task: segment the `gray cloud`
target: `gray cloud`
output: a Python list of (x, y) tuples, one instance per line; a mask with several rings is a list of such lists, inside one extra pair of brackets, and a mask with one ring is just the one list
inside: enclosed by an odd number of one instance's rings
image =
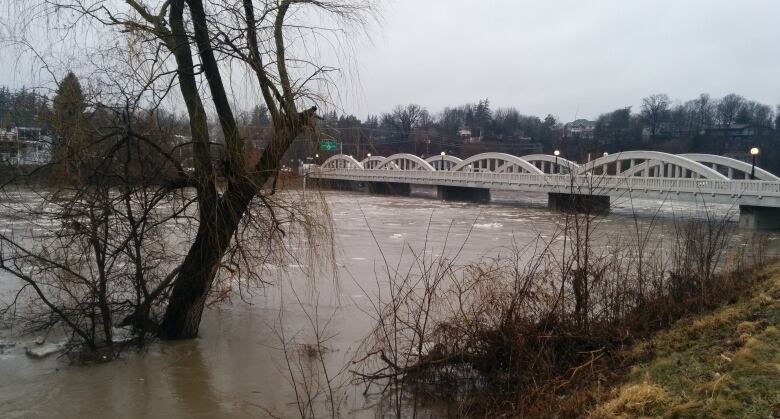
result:
[[(734, 92), (775, 107), (780, 101), (780, 61), (777, 20), (780, 15), (780, 2), (767, 0), (547, 0), (392, 0), (383, 5), (381, 27), (371, 28), (373, 43), (359, 43), (354, 58), (356, 77), (349, 72), (338, 101), (344, 110), (360, 117), (389, 110), (396, 104), (417, 103), (436, 113), (444, 107), (489, 98), (493, 107), (514, 106), (524, 113), (542, 116), (551, 113), (566, 121), (576, 117), (595, 118), (598, 114), (625, 106), (639, 107), (642, 97), (655, 93), (666, 93), (676, 100), (688, 100), (705, 91), (717, 97)], [(0, 48), (0, 57), (4, 64), (0, 72), (0, 83), (16, 87), (37, 85), (49, 78), (37, 62), (16, 48)], [(79, 60), (72, 56), (84, 51), (79, 48), (69, 49), (51, 40), (42, 43), (69, 69)], [(259, 98), (250, 92), (238, 91), (235, 99), (246, 108)], [(0, 8), (0, 20), (20, 23), (14, 8)]]
[(600, 113), (624, 106), (638, 106), (642, 97), (662, 91), (679, 100), (690, 99), (705, 91), (717, 97), (734, 92), (773, 106), (780, 101), (780, 84), (776, 80), (780, 64), (777, 42), (776, 20), (780, 13), (780, 2), (756, 0), (730, 1), (691, 1), (669, 0), (641, 1), (612, 0), (586, 1), (555, 0), (537, 1), (397, 0), (385, 6), (383, 26), (372, 44), (359, 49), (357, 58), (361, 86), (359, 99), (344, 104), (347, 110), (361, 115), (386, 111), (396, 104), (415, 102), (438, 112), (442, 107), (489, 98), (494, 106), (514, 106), (524, 113), (543, 115), (551, 113), (565, 120), (580, 117), (594, 118)]

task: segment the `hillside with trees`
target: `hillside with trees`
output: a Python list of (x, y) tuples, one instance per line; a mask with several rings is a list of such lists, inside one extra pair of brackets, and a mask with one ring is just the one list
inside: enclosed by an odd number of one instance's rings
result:
[(436, 114), (417, 104), (399, 105), (384, 114), (367, 116), (363, 122), (354, 115), (339, 115), (334, 112), (327, 113), (323, 126), (323, 134), (340, 142), (344, 153), (362, 157), (367, 154), (388, 155), (400, 152), (428, 156), (444, 152), (464, 157), (487, 151), (496, 151), (519, 155), (541, 152), (550, 154), (557, 149), (568, 158), (582, 162), (609, 153), (632, 150), (648, 150), (672, 153), (703, 153), (723, 155), (746, 161), (750, 147), (761, 148), (760, 165), (775, 173), (780, 172), (780, 153), (774, 145), (780, 142), (780, 120), (772, 107), (732, 93), (719, 99), (706, 94), (684, 102), (674, 100), (665, 94), (654, 94), (644, 98), (639, 110), (627, 105), (602, 114), (590, 122), (592, 129), (585, 136), (573, 135), (568, 128), (570, 123), (558, 119), (552, 113), (543, 117), (524, 114), (512, 107), (492, 109), (488, 99), (445, 108)]

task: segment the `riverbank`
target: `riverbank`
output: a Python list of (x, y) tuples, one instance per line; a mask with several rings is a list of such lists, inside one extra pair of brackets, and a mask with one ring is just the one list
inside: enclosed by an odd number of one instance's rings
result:
[(749, 274), (756, 283), (736, 299), (709, 313), (681, 320), (669, 329), (658, 333), (648, 340), (634, 345), (627, 353), (628, 358), (638, 360), (612, 389), (604, 389), (594, 386), (589, 390), (601, 401), (587, 411), (593, 418), (611, 418), (644, 416), (657, 417), (740, 417), (765, 418), (780, 417), (780, 261)]

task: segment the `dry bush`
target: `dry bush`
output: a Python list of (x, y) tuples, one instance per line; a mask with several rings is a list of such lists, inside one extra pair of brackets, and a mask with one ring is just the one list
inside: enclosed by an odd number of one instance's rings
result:
[[(446, 256), (433, 257), (430, 248), (411, 253), (413, 269), (402, 273), (388, 269), (387, 278), (391, 291), (376, 302), (377, 325), (352, 366), (355, 379), (366, 384), (367, 391), (374, 386), (386, 398), (384, 407), (397, 417), (419, 414), (423, 401), (432, 398), (449, 402), (451, 411), (464, 416), (491, 416), (502, 413), (536, 416), (544, 415), (566, 404), (562, 400), (588, 398), (578, 391), (593, 380), (603, 380), (621, 363), (620, 350), (638, 338), (668, 325), (688, 313), (704, 310), (728, 298), (743, 285), (731, 280), (723, 265), (733, 232), (727, 217), (717, 217), (711, 214), (675, 224), (673, 242), (665, 247), (654, 220), (636, 231), (634, 235), (607, 238), (606, 245), (596, 241), (600, 223), (597, 215), (568, 213), (552, 238), (520, 246), (516, 244), (502, 255), (462, 267)], [(759, 253), (765, 245), (754, 241), (757, 253), (743, 252), (738, 256), (741, 268), (766, 258)]]

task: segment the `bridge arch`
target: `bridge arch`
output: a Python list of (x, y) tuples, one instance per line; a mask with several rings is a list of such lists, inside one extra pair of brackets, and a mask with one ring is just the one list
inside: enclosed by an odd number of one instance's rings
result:
[(711, 168), (688, 158), (677, 155), (654, 151), (626, 151), (605, 156), (584, 164), (577, 170), (577, 174), (584, 174), (588, 173), (606, 175), (678, 178), (699, 178), (715, 180), (729, 180), (726, 176)]
[(404, 153), (395, 154), (388, 157), (376, 166), (375, 169), (394, 170), (411, 170), (434, 171), (436, 170), (426, 161), (416, 155)]
[(488, 152), (475, 155), (468, 158), (459, 163), (450, 170), (453, 171), (464, 171), (468, 170), (479, 171), (484, 171), (498, 173), (519, 173), (544, 174), (541, 170), (524, 159), (505, 153)]
[(440, 155), (435, 155), (430, 157), (424, 160), (438, 171), (446, 171), (450, 170), (457, 165), (463, 161), (463, 160), (457, 157), (451, 155), (445, 154), (444, 156)]
[(361, 163), (362, 164), (364, 169), (374, 169), (379, 165), (386, 160), (386, 158), (382, 156), (371, 156), (362, 160)]
[(527, 161), (535, 166), (545, 173), (567, 173), (574, 172), (581, 166), (574, 162), (558, 156), (543, 154), (534, 154), (530, 155), (526, 155), (519, 158)]
[(351, 156), (342, 154), (338, 154), (331, 157), (326, 160), (320, 167), (324, 169), (364, 169), (363, 165)]
[[(679, 155), (705, 165), (724, 174), (731, 179), (749, 179), (752, 168), (752, 164), (731, 158), (715, 155), (707, 154), (690, 153)], [(769, 172), (756, 166), (755, 169), (755, 180), (780, 182), (780, 178)], [(742, 177), (736, 177), (739, 173)]]

